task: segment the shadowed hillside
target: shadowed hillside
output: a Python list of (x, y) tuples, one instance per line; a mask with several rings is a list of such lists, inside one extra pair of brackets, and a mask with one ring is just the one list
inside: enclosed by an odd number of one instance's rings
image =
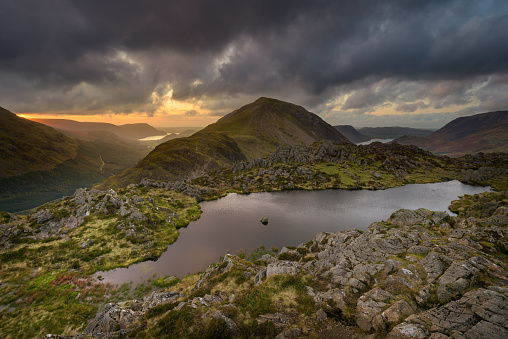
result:
[(370, 137), (366, 136), (361, 133), (352, 126), (350, 125), (340, 125), (336, 126), (333, 126), (350, 141), (354, 143), (358, 143), (363, 142), (370, 140)]
[(38, 170), (51, 170), (57, 165), (76, 156), (78, 145), (76, 141), (53, 129), (42, 124), (18, 117), (13, 113), (5, 109), (0, 107), (0, 164), (0, 177), (10, 177)]
[(146, 157), (135, 166), (114, 177), (107, 179), (100, 187), (124, 186), (134, 182), (138, 183), (143, 179), (174, 180), (186, 177), (194, 177), (203, 173), (203, 171), (230, 165), (241, 160), (251, 160), (269, 155), (282, 145), (310, 144), (319, 140), (327, 140), (345, 142), (349, 142), (343, 135), (316, 115), (309, 112), (300, 106), (269, 98), (261, 98), (225, 116), (215, 123), (189, 137), (171, 140), (160, 145)]
[(396, 141), (402, 144), (413, 144), (428, 150), (437, 154), (445, 154), (453, 156), (463, 155), (468, 153), (489, 152), (508, 152), (508, 111), (498, 111), (457, 118), (449, 123), (439, 130), (426, 137), (403, 136)]
[(142, 160), (134, 166), (115, 176), (108, 179), (100, 185), (100, 187), (119, 186), (126, 186), (134, 182), (139, 182), (145, 178), (160, 180), (178, 179), (186, 177), (192, 177), (202, 175), (204, 171), (217, 169), (223, 166), (246, 159), (234, 140), (222, 134), (216, 133), (206, 133), (199, 136), (195, 135), (191, 137), (173, 139), (158, 146)]

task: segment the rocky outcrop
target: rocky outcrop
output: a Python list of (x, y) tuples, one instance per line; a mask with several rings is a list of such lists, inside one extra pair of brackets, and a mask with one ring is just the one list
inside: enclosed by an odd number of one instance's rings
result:
[[(144, 206), (148, 206), (148, 210), (155, 213), (162, 214), (168, 223), (172, 223), (178, 216), (172, 209), (157, 206), (154, 199), (135, 195), (119, 194), (112, 189), (101, 191), (94, 189), (77, 189), (72, 197), (63, 198), (60, 202), (59, 207), (51, 209), (42, 207), (28, 217), (31, 227), (26, 227), (22, 229), (24, 237), (40, 240), (57, 237), (64, 238), (71, 231), (85, 223), (87, 217), (94, 215), (105, 217), (119, 216), (123, 220), (114, 226), (119, 230), (124, 231), (127, 237), (137, 237), (137, 225), (148, 220), (146, 211), (142, 212)], [(12, 219), (10, 223), (0, 229), (0, 246), (7, 244), (14, 231), (19, 223)], [(185, 184), (182, 189), (187, 191), (188, 195), (192, 195), (193, 188)], [(134, 185), (130, 189), (142, 187)], [(155, 184), (145, 183), (150, 186), (155, 186)], [(2, 233), (2, 229), (7, 230)], [(81, 246), (85, 248), (89, 246)]]
[(142, 327), (140, 320), (147, 311), (156, 306), (167, 304), (171, 304), (184, 297), (184, 296), (176, 292), (172, 291), (170, 292), (154, 292), (142, 299), (138, 300), (131, 300), (120, 303), (109, 303), (105, 305), (103, 310), (98, 312), (96, 316), (86, 327), (82, 333), (70, 336), (63, 336), (48, 334), (44, 338), (76, 339), (89, 338), (99, 338), (103, 339), (122, 338)]
[(177, 192), (181, 192), (186, 195), (190, 196), (194, 198), (199, 202), (203, 201), (205, 199), (202, 197), (209, 195), (212, 190), (208, 188), (200, 187), (190, 184), (190, 180), (187, 179), (179, 181), (160, 181), (148, 179), (144, 178), (146, 179), (141, 180), (140, 184), (147, 187), (154, 187), (163, 188)]
[[(343, 311), (352, 306), (356, 306), (355, 313), (350, 315), (363, 331), (385, 332), (391, 328), (388, 338), (426, 338), (430, 336), (480, 338), (505, 337), (508, 330), (506, 319), (508, 308), (507, 298), (508, 274), (505, 263), (497, 257), (481, 251), (484, 240), (491, 232), (497, 234), (496, 239), (490, 238), (496, 244), (503, 244), (508, 234), (506, 227), (508, 219), (505, 215), (502, 219), (503, 227), (483, 223), (481, 228), (473, 224), (464, 223), (464, 219), (449, 217), (445, 212), (434, 212), (420, 209), (415, 211), (401, 210), (395, 212), (387, 222), (372, 224), (365, 233), (347, 231), (325, 236), (319, 234), (310, 246), (320, 244), (318, 259), (305, 264), (304, 269), (310, 274), (328, 276), (339, 288), (340, 293), (346, 297), (333, 298), (337, 291), (330, 294), (323, 293), (313, 296), (318, 304), (328, 299)], [(449, 223), (466, 228), (454, 229)], [(349, 297), (353, 304), (343, 301)]]

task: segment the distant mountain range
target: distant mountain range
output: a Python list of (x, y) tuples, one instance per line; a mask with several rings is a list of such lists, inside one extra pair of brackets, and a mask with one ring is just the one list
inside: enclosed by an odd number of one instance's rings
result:
[(426, 136), (434, 132), (434, 130), (422, 129), (394, 126), (396, 127), (365, 127), (358, 130), (361, 134), (372, 139), (395, 139), (401, 137), (405, 135), (418, 136)]
[(418, 129), (406, 127), (367, 127), (361, 128), (357, 130), (353, 126), (349, 125), (339, 125), (334, 127), (339, 131), (353, 143), (359, 143), (371, 140), (372, 139), (395, 139), (405, 135), (421, 136), (425, 136), (431, 134), (433, 130)]
[(241, 160), (251, 160), (269, 155), (280, 146), (285, 145), (308, 144), (321, 140), (327, 140), (349, 142), (341, 133), (316, 115), (307, 111), (303, 107), (274, 99), (263, 97), (234, 111), (223, 117), (216, 122), (189, 137), (171, 140), (160, 145), (135, 166), (107, 180), (102, 186), (123, 186), (133, 182), (139, 182), (144, 178), (163, 180), (173, 180), (184, 177), (200, 175), (205, 171), (219, 168)]
[(143, 123), (116, 125), (108, 123), (90, 122), (80, 122), (72, 120), (62, 119), (32, 119), (32, 120), (54, 128), (59, 130), (70, 131), (82, 136), (87, 136), (89, 132), (103, 131), (111, 133), (121, 138), (129, 140), (136, 140), (152, 136), (165, 135), (166, 133), (155, 128), (148, 124)]
[(508, 152), (508, 111), (497, 111), (462, 117), (455, 119), (437, 131), (425, 137), (406, 136), (396, 139), (398, 143), (416, 145), (437, 154), (444, 154), (452, 156), (457, 156), (470, 153), (487, 152)]

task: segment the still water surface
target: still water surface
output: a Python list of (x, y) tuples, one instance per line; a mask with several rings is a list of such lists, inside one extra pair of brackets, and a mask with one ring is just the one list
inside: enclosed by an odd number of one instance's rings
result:
[[(180, 235), (177, 241), (169, 247), (156, 262), (149, 261), (106, 272), (98, 272), (95, 276), (101, 275), (105, 281), (119, 284), (128, 282), (139, 283), (154, 276), (174, 275), (179, 276), (204, 270), (210, 263), (219, 261), (219, 257), (227, 253), (237, 253), (241, 250), (251, 251), (261, 245), (279, 247), (297, 245), (311, 240), (318, 232), (336, 232), (352, 228), (365, 229), (373, 222), (388, 219), (393, 212), (401, 208), (410, 209), (424, 208), (451, 213), (447, 208), (451, 201), (465, 194), (474, 194), (491, 190), (487, 187), (475, 187), (463, 184), (457, 181), (429, 184), (413, 184), (379, 191), (360, 190), (356, 191), (340, 190), (305, 191), (293, 191), (266, 193), (255, 193), (248, 195), (231, 194), (219, 200), (201, 203), (203, 213), (200, 219), (190, 223), (188, 227), (180, 229)], [(262, 216), (268, 216), (269, 222), (266, 226), (260, 223)]]

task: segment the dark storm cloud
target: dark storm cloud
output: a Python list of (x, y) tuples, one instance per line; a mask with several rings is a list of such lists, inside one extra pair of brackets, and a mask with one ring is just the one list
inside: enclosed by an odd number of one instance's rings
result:
[(401, 104), (397, 106), (395, 110), (397, 111), (409, 113), (411, 112), (415, 112), (417, 109), (422, 108), (426, 108), (429, 106), (422, 101), (419, 101), (414, 103), (408, 104)]
[[(0, 101), (15, 110), (108, 111), (118, 112), (145, 111), (151, 114), (157, 109), (160, 99), (170, 88), (176, 100), (208, 99), (204, 109), (226, 111), (244, 99), (262, 95), (277, 97), (325, 111), (322, 104), (348, 92), (341, 109), (367, 112), (390, 101), (398, 103), (394, 109), (404, 112), (413, 112), (428, 105), (421, 100), (436, 100), (434, 107), (468, 103), (483, 96), (486, 107), (502, 107), (506, 101), (501, 90), (508, 82), (504, 74), (508, 74), (508, 4), (504, 1), (444, 0), (437, 1), (369, 0), (357, 1), (255, 0), (120, 1), (4, 0), (0, 4)], [(470, 94), (473, 86), (489, 77), (501, 82), (496, 87), (492, 81), (488, 84), (501, 98), (481, 92), (473, 98)]]

